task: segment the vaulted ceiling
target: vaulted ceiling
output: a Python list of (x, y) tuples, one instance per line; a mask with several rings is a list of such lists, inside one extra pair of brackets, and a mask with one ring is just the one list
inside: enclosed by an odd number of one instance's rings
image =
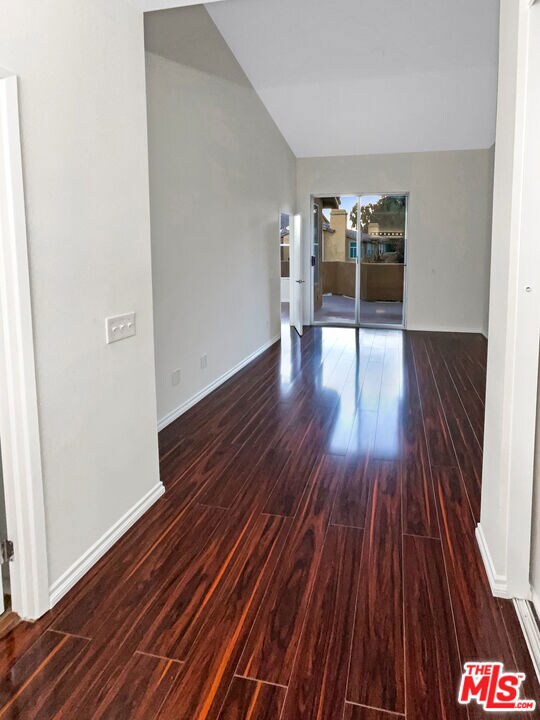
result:
[[(497, 83), (499, 0), (207, 0), (205, 7), (241, 67), (235, 73), (245, 73), (296, 155), (300, 157), (486, 148), (494, 143)], [(201, 4), (195, 0), (139, 0), (145, 10)], [(173, 24), (165, 33), (168, 45), (198, 43), (181, 32), (176, 43)]]
[(494, 143), (498, 44), (498, 0), (292, 0), (226, 0), (205, 5), (213, 20), (297, 157), (483, 148)]

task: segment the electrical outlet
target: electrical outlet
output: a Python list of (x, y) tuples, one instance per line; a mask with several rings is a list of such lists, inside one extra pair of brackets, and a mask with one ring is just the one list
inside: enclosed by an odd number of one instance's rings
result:
[(135, 314), (134, 312), (121, 315), (113, 316), (106, 318), (106, 343), (109, 344), (136, 335), (136, 323)]
[(177, 369), (173, 371), (172, 376), (172, 385), (177, 387), (180, 383), (181, 377), (181, 369)]
[(207, 366), (207, 354), (203, 354), (200, 359), (200, 367), (201, 369), (205, 369)]

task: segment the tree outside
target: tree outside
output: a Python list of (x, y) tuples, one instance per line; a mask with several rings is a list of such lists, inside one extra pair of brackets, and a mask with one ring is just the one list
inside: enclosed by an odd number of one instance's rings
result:
[[(404, 231), (405, 224), (406, 196), (382, 196), (376, 203), (372, 203), (361, 205), (360, 210), (360, 217), (361, 231), (367, 234), (369, 223), (378, 223), (388, 229), (399, 230)], [(356, 203), (351, 210), (349, 214), (351, 225), (355, 229), (357, 229), (358, 221), (358, 203)]]

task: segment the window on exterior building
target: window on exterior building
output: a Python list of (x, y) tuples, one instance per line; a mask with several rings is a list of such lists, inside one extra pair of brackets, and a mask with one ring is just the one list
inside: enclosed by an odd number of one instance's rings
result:
[(357, 259), (357, 241), (351, 241), (349, 245), (349, 260), (353, 260)]

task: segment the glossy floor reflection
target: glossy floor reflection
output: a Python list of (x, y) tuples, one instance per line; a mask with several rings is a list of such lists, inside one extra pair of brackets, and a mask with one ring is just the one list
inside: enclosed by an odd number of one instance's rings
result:
[[(343, 295), (324, 294), (322, 298), (322, 306), (314, 312), (314, 323), (331, 324), (355, 324), (355, 298)], [(403, 321), (403, 302), (370, 301), (360, 300), (360, 324), (395, 325), (401, 326)]]
[(540, 700), (540, 692), (512, 604), (492, 597), (474, 537), (480, 501), (486, 346), (482, 336), (308, 327), (302, 339), (285, 325), (279, 342), (159, 434), (161, 473), (168, 491), (58, 605), (36, 625), (22, 624), (0, 641), (0, 718), (235, 720), (447, 720), (484, 717), (480, 708), (459, 706), (455, 698), (464, 661), (495, 659), (527, 673), (526, 696)]

